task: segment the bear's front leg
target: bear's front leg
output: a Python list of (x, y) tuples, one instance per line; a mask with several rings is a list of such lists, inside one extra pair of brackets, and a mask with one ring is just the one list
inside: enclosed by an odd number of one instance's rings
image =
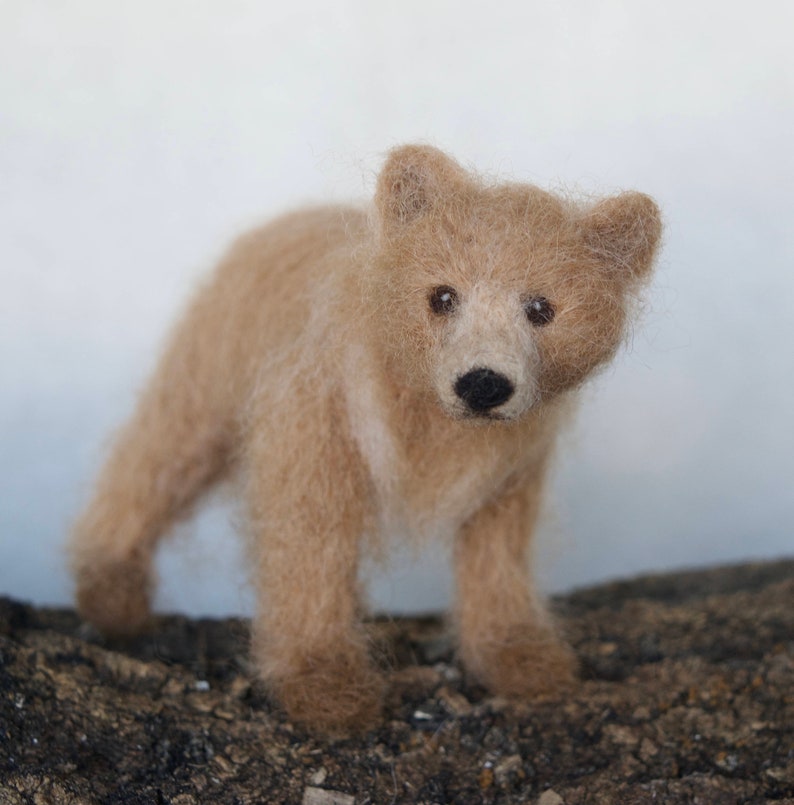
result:
[(541, 477), (529, 477), (514, 482), (503, 495), (479, 511), (461, 529), (455, 547), (456, 578), (458, 589), (457, 621), (461, 658), (468, 671), (493, 692), (512, 697), (534, 697), (555, 694), (571, 687), (576, 678), (576, 661), (572, 650), (556, 633), (542, 601), (534, 592), (529, 565), (530, 536), (538, 513), (542, 483)]
[(296, 422), (262, 440), (262, 456), (253, 455), (249, 478), (256, 562), (258, 605), (253, 624), (253, 654), (259, 673), (292, 720), (318, 732), (336, 737), (373, 727), (381, 710), (385, 682), (369, 656), (366, 637), (360, 620), (357, 572), (360, 540), (366, 529), (369, 488), (357, 454), (348, 442), (339, 417), (306, 410)]

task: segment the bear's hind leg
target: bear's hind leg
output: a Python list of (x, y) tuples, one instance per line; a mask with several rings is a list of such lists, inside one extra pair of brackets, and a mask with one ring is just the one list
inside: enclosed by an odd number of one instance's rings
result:
[(70, 545), (71, 564), (76, 583), (77, 607), (83, 616), (105, 633), (121, 635), (133, 634), (144, 629), (150, 616), (150, 600), (154, 585), (153, 556), (158, 542), (201, 494), (225, 473), (229, 462), (229, 429), (194, 389), (169, 381), (167, 372), (161, 371), (143, 396), (132, 419), (120, 433), (97, 483), (92, 501), (75, 525)]

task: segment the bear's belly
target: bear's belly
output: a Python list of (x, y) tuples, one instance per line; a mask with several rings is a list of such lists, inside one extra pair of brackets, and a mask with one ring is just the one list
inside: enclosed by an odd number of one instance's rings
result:
[(432, 477), (413, 476), (405, 478), (385, 495), (379, 495), (380, 522), (386, 532), (394, 532), (395, 524), (408, 535), (420, 538), (443, 538), (454, 535), (461, 526), (481, 508), (496, 497), (505, 479), (505, 474), (494, 467), (462, 469), (454, 475), (446, 477), (439, 475)]
[(358, 439), (363, 458), (367, 463), (374, 490), (377, 519), (381, 531), (425, 538), (452, 534), (482, 507), (495, 499), (520, 462), (520, 455), (509, 442), (488, 445), (488, 449), (483, 449), (478, 430), (452, 422), (452, 427), (462, 431), (452, 450), (448, 442), (440, 446), (433, 438), (413, 438), (408, 442), (397, 441), (382, 421), (375, 428), (370, 421), (369, 440)]

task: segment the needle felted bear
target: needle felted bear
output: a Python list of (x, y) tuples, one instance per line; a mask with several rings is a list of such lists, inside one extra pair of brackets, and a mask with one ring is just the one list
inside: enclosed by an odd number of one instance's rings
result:
[(363, 544), (381, 534), (446, 535), (453, 540), (456, 581), (455, 625), (461, 661), (470, 674), (496, 693), (523, 698), (552, 693), (570, 685), (576, 673), (573, 653), (558, 637), (532, 584), (527, 553), (554, 440), (576, 388), (619, 348), (637, 291), (648, 276), (660, 237), (660, 213), (650, 197), (630, 192), (580, 206), (527, 184), (489, 184), (430, 146), (404, 146), (391, 151), (379, 175), (373, 208), (321, 207), (290, 214), (240, 239), (175, 330), (130, 422), (120, 431), (87, 509), (78, 522), (70, 546), (80, 612), (102, 631), (132, 634), (146, 625), (153, 585), (152, 560), (158, 541), (209, 487), (232, 473), (243, 487), (257, 605), (253, 626), (253, 655), (259, 672), (291, 718), (321, 732), (340, 733), (370, 725), (378, 718), (384, 683), (370, 657), (360, 618), (356, 567)]

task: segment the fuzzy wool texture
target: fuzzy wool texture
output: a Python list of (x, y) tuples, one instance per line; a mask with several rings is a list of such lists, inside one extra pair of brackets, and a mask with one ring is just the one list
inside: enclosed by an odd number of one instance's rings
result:
[[(252, 650), (258, 670), (292, 718), (322, 733), (341, 734), (376, 723), (384, 688), (362, 629), (357, 567), (363, 550), (394, 530), (421, 538), (443, 533), (453, 540), (458, 595), (454, 621), (462, 659), (469, 672), (497, 693), (519, 697), (556, 694), (574, 683), (576, 659), (556, 631), (532, 585), (529, 549), (554, 441), (581, 383), (614, 355), (624, 336), (634, 301), (651, 269), (661, 230), (659, 210), (649, 197), (631, 192), (582, 206), (529, 185), (486, 183), (431, 146), (405, 146), (390, 152), (378, 180), (372, 208), (320, 207), (289, 214), (240, 239), (179, 322), (130, 422), (121, 430), (70, 544), (82, 615), (107, 633), (128, 634), (146, 627), (154, 582), (152, 563), (157, 544), (214, 483), (235, 477), (248, 511), (247, 533), (257, 601)], [(507, 400), (486, 410), (475, 410), (455, 391), (458, 378), (478, 368), (494, 371), (515, 389)], [(529, 322), (524, 306), (538, 296), (553, 304), (554, 318), (540, 327)], [(454, 289), (458, 303), (446, 313), (434, 311), (428, 300), (439, 285)]]

